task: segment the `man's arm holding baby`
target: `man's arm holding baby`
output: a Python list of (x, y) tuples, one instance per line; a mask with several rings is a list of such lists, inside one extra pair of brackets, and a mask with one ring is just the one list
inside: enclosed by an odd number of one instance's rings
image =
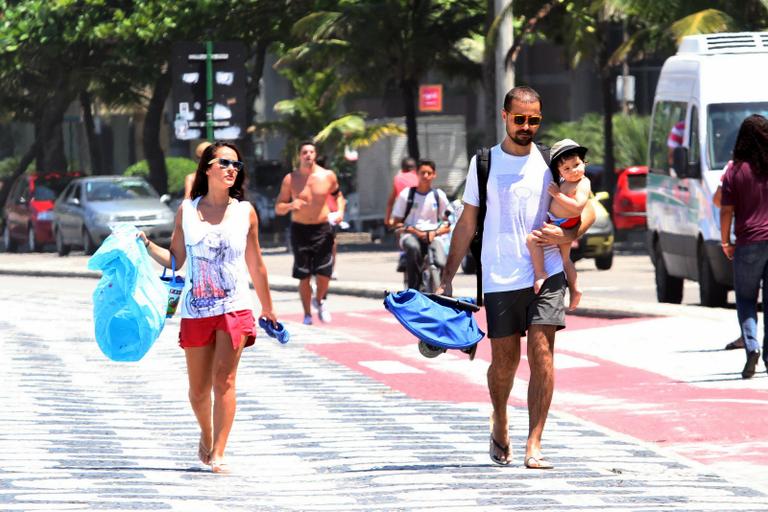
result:
[(563, 229), (553, 224), (545, 223), (541, 229), (533, 230), (532, 234), (537, 245), (559, 245), (572, 242), (582, 236), (589, 228), (594, 223), (596, 216), (592, 203), (588, 200), (580, 215), (581, 219), (580, 223), (572, 229)]

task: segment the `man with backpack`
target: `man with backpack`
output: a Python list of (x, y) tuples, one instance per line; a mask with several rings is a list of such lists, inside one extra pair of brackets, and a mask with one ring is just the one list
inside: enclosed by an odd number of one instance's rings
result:
[[(511, 89), (505, 97), (501, 114), (507, 134), (499, 145), (480, 152), (470, 163), (463, 200), (464, 208), (452, 235), (451, 247), (438, 292), (451, 295), (452, 280), (473, 239), (477, 237), (475, 255), (482, 287), (478, 286), (478, 303), (484, 298), (492, 357), (487, 376), (493, 410), (489, 454), (493, 462), (503, 465), (511, 463), (507, 403), (521, 356), (521, 337), (527, 335), (527, 355), (531, 375), (528, 387), (529, 432), (523, 462), (530, 469), (549, 469), (554, 466), (542, 455), (541, 438), (554, 391), (554, 370), (553, 363), (555, 331), (565, 327), (564, 299), (566, 283), (557, 245), (575, 240), (594, 222), (594, 211), (589, 203), (582, 213), (580, 225), (566, 231), (545, 222), (550, 200), (547, 188), (553, 177), (548, 165), (548, 151), (540, 149), (533, 141), (542, 119), (540, 95), (532, 89), (524, 86)], [(527, 233), (533, 233), (537, 243), (543, 246), (545, 270), (549, 276), (538, 294), (533, 292), (534, 273), (526, 242)]]
[(407, 287), (418, 289), (420, 282), (420, 267), (427, 250), (432, 251), (433, 260), (438, 268), (443, 268), (446, 260), (443, 236), (451, 231), (445, 213), (451, 206), (443, 190), (431, 188), (437, 173), (435, 163), (430, 160), (420, 160), (418, 164), (418, 186), (403, 189), (397, 197), (392, 210), (392, 225), (401, 233), (400, 244), (406, 256)]

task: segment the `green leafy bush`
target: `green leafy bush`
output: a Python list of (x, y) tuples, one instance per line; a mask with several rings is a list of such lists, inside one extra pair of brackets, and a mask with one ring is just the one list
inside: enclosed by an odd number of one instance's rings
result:
[[(650, 116), (625, 115), (620, 113), (613, 116), (614, 145), (614, 157), (617, 168), (646, 164), (648, 145), (648, 132), (650, 125)], [(590, 149), (586, 159), (595, 163), (600, 163), (604, 162), (603, 143), (603, 120), (601, 115), (596, 113), (589, 113), (577, 121), (557, 123), (543, 126), (542, 131), (539, 137), (540, 141), (550, 146), (557, 141), (567, 137)]]
[(8, 177), (12, 175), (15, 171), (19, 164), (19, 157), (10, 157), (0, 160), (0, 179)]
[[(184, 189), (184, 179), (187, 174), (195, 171), (197, 165), (192, 159), (181, 157), (169, 157), (165, 159), (168, 174), (167, 181), (168, 193), (175, 196), (179, 196), (183, 195)], [(124, 174), (131, 176), (140, 176), (147, 178), (149, 174), (149, 168), (146, 160), (142, 160), (132, 165), (125, 170)]]

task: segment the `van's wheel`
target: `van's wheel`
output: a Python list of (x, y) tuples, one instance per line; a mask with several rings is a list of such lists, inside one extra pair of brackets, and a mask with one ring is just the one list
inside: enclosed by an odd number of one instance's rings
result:
[(64, 243), (63, 237), (60, 229), (55, 229), (55, 239), (57, 254), (60, 256), (65, 256), (69, 254), (70, 250), (70, 246)]
[(661, 250), (657, 244), (655, 248), (656, 253), (655, 258), (655, 276), (657, 296), (658, 302), (667, 303), (673, 303), (678, 304), (682, 302), (683, 290), (683, 279), (675, 277), (669, 275), (665, 266)]
[(82, 238), (82, 242), (83, 250), (86, 255), (91, 255), (95, 253), (96, 248), (94, 243), (87, 229), (83, 227)]
[(598, 270), (608, 270), (612, 267), (613, 255), (613, 251), (605, 255), (595, 257), (595, 265)]
[(40, 250), (39, 244), (37, 243), (34, 228), (31, 224), (28, 228), (27, 247), (28, 252), (39, 252)]
[(11, 236), (10, 229), (7, 220), (3, 230), (3, 244), (6, 252), (15, 252), (17, 249), (17, 245)]
[(728, 288), (715, 280), (714, 274), (709, 260), (707, 257), (703, 244), (699, 243), (698, 253), (699, 287), (701, 305), (709, 307), (725, 307), (727, 304), (727, 298)]

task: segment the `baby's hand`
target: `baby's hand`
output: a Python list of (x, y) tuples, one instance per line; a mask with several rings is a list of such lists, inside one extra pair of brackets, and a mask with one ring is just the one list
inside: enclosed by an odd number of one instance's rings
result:
[(556, 197), (560, 192), (559, 186), (554, 183), (549, 183), (547, 191), (551, 197)]

